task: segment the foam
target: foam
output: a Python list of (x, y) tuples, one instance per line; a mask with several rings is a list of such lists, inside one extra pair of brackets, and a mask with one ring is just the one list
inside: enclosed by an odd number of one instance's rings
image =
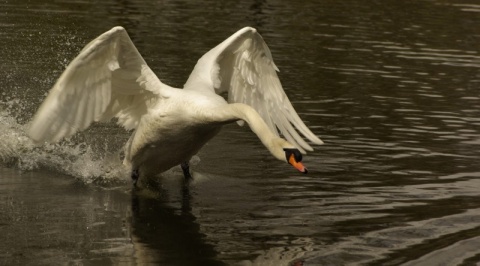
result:
[(124, 167), (120, 158), (120, 152), (95, 152), (90, 146), (85, 143), (76, 143), (71, 140), (66, 140), (53, 144), (47, 143), (36, 145), (26, 134), (28, 124), (20, 124), (14, 116), (8, 110), (8, 104), (0, 103), (0, 137), (0, 164), (19, 169), (23, 171), (30, 171), (38, 169), (46, 169), (66, 174), (77, 178), (86, 183), (108, 183), (129, 182), (129, 170)]

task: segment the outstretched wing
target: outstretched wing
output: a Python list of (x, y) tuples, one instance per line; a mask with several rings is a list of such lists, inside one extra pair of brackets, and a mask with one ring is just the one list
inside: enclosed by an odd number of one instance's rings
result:
[[(287, 140), (303, 152), (314, 149), (300, 136), (299, 132), (314, 144), (324, 143), (308, 129), (296, 112), (285, 93), (276, 72), (278, 68), (274, 64), (270, 50), (261, 36), (254, 28), (247, 27), (240, 30), (200, 58), (192, 73), (184, 86), (184, 89), (198, 90), (204, 88), (210, 88), (218, 94), (228, 91), (228, 101), (247, 104), (253, 107), (261, 116), (272, 131), (278, 136), (278, 129)], [(200, 84), (207, 86), (198, 86)]]
[(118, 122), (127, 129), (132, 129), (136, 127), (142, 115), (146, 113), (148, 106), (154, 103), (165, 91), (167, 87), (156, 76), (148, 66), (135, 47), (124, 28), (120, 27), (114, 27), (89, 43), (69, 65), (60, 77), (37, 112), (30, 126), (29, 133), (30, 137), (37, 142), (46, 141), (53, 142), (72, 135), (76, 132), (87, 128), (92, 122), (109, 120), (114, 116), (118, 118)]

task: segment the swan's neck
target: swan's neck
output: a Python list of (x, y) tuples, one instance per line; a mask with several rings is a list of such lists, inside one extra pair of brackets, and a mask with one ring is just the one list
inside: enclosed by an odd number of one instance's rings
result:
[(245, 104), (239, 103), (234, 103), (232, 104), (228, 104), (226, 108), (221, 113), (223, 113), (223, 118), (227, 118), (224, 122), (231, 122), (239, 120), (243, 120), (247, 122), (252, 131), (256, 134), (267, 149), (279, 160), (286, 161), (284, 152), (282, 148), (289, 148), (290, 144), (283, 139), (274, 134), (261, 117), (253, 108)]

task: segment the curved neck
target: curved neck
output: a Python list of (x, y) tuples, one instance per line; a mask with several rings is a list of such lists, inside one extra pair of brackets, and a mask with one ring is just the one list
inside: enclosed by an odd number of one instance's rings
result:
[(285, 154), (282, 147), (286, 141), (274, 134), (258, 113), (258, 112), (251, 107), (245, 104), (239, 103), (235, 103), (231, 104), (228, 104), (226, 108), (221, 108), (224, 109), (216, 114), (219, 115), (224, 119), (223, 122), (232, 122), (240, 120), (247, 122), (252, 131), (256, 134), (264, 145), (270, 152), (273, 155), (280, 160), (285, 161)]

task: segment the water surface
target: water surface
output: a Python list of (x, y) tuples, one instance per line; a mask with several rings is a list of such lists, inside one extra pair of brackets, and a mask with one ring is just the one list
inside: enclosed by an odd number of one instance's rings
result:
[[(94, 3), (75, 1), (20, 1), (0, 3), (0, 61), (0, 236), (0, 264), (73, 264), (96, 265), (120, 264), (203, 265), (285, 265), (304, 260), (306, 265), (370, 264), (375, 265), (469, 265), (480, 261), (480, 194), (480, 148), (480, 65), (479, 44), (480, 6), (474, 2), (444, 1), (204, 1), (200, 4), (187, 1), (105, 1)], [(57, 144), (34, 146), (24, 133), (29, 120), (64, 68), (87, 42), (116, 25), (124, 26), (149, 65), (166, 84), (181, 87), (199, 57), (238, 29), (247, 25), (256, 27), (270, 47), (286, 92), (302, 119), (326, 143), (307, 155), (304, 160), (310, 171), (308, 175), (301, 175), (272, 157), (248, 128), (230, 124), (198, 154), (193, 165), (194, 180), (186, 189), (179, 168), (162, 175), (162, 189), (154, 193), (132, 193), (127, 173), (121, 168), (117, 152), (130, 135), (112, 123), (96, 125), (66, 141)]]

